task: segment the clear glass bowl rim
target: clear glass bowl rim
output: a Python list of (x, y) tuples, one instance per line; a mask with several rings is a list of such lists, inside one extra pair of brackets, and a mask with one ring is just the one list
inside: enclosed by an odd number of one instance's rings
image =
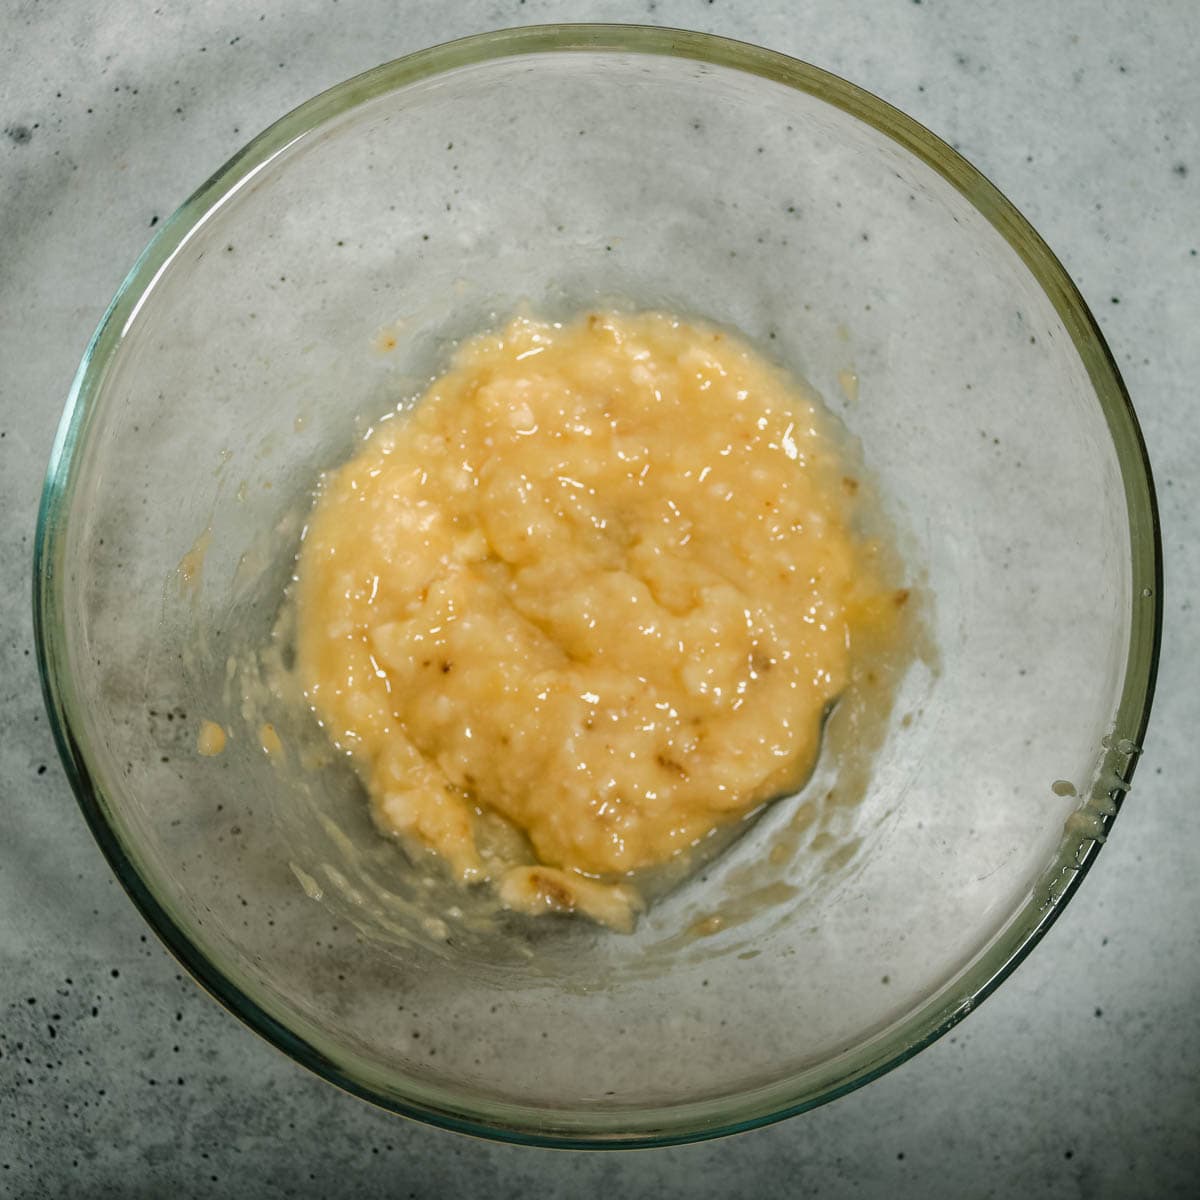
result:
[(1102, 775), (1118, 808), (1131, 780), (1151, 708), (1161, 636), (1162, 606), (1161, 538), (1151, 471), (1137, 418), (1110, 352), (1089, 309), (1057, 258), (1007, 199), (959, 154), (917, 122), (878, 98), (829, 72), (775, 51), (712, 35), (663, 27), (601, 24), (559, 24), (523, 27), (478, 34), (410, 54), (345, 81), (302, 104), (253, 139), (211, 177), (166, 221), (125, 279), (92, 337), (72, 385), (51, 453), (38, 515), (33, 572), (34, 633), (43, 692), (60, 756), (88, 824), (118, 878), (142, 914), (177, 959), (212, 996), (268, 1041), (324, 1079), (381, 1107), (449, 1129), (523, 1144), (581, 1148), (660, 1146), (720, 1136), (780, 1120), (841, 1096), (902, 1063), (955, 1025), (997, 987), (1045, 934), (1096, 858), (1101, 841), (1067, 835), (1038, 888), (998, 938), (953, 982), (889, 1032), (799, 1077), (753, 1091), (657, 1108), (567, 1111), (515, 1105), (395, 1078), (385, 1089), (346, 1062), (337, 1062), (283, 1022), (192, 941), (181, 922), (137, 870), (71, 728), (76, 706), (64, 635), (67, 606), (64, 537), (80, 449), (122, 338), (166, 266), (199, 226), (284, 149), (338, 116), (378, 96), (461, 67), (514, 56), (595, 51), (667, 56), (739, 70), (818, 97), (873, 127), (932, 167), (991, 223), (1033, 274), (1061, 318), (1089, 375), (1118, 456), (1130, 525), (1131, 630), (1121, 697)]

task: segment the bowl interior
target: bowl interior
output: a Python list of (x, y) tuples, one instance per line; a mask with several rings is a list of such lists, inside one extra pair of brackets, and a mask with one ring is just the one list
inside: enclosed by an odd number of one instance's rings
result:
[[(383, 1103), (469, 1127), (550, 1139), (681, 1137), (723, 1130), (816, 1102), (902, 1056), (972, 1002), (1041, 924), (1090, 847), (1135, 752), (1152, 664), (1152, 547), (1152, 498), (1120, 386), (1066, 279), (1003, 200), (946, 149), (887, 107), (811, 68), (718, 40), (656, 32), (529, 32), (478, 39), (390, 66), (314, 101), (255, 142), (175, 216), (126, 284), (86, 361), (48, 479), (39, 616), (51, 699), (87, 810), (135, 894), (210, 987), (305, 1062)], [(447, 917), (440, 888), (372, 832), (360, 788), (345, 765), (307, 763), (305, 725), (259, 674), (317, 473), (341, 460), (371, 421), (420, 389), (460, 338), (525, 305), (552, 317), (604, 302), (672, 309), (736, 327), (815, 386), (861, 444), (924, 591), (936, 655), (918, 660), (902, 686), (860, 802), (840, 803), (835, 762), (802, 795), (775, 808), (703, 878), (677, 890), (625, 938), (564, 921), (481, 932), (468, 900)], [(806, 802), (816, 814), (784, 868), (764, 875), (767, 852)], [(195, 754), (198, 721), (223, 723), (231, 741), (218, 759)], [(721, 904), (737, 904), (738, 919), (708, 938), (685, 932)], [(290, 750), (283, 764), (263, 754), (255, 731), (270, 719)]]

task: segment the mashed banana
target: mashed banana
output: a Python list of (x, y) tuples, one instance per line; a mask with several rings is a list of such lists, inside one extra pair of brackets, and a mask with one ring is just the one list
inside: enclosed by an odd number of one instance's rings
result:
[(335, 743), (354, 757), (380, 829), (438, 854), (463, 883), (492, 879), (504, 904), (529, 913), (578, 910), (617, 928), (630, 928), (640, 899), (630, 875), (682, 854), (718, 827), (800, 783), (815, 764), (825, 712), (848, 682), (857, 627), (877, 627), (905, 596), (882, 586), (874, 546), (851, 526), (856, 490), (815, 401), (738, 338), (662, 314), (593, 314), (565, 326), (518, 318), (501, 331), (471, 339), (413, 408), (380, 422), (351, 461), (325, 477), (302, 544), (296, 582), (297, 664), (307, 699)]

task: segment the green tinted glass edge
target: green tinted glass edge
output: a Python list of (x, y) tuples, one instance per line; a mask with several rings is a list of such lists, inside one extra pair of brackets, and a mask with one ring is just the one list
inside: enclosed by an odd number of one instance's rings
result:
[(221, 203), (293, 142), (348, 110), (387, 92), (449, 70), (505, 57), (552, 52), (600, 51), (673, 56), (746, 72), (812, 94), (873, 126), (936, 170), (991, 222), (1038, 280), (1070, 334), (1104, 411), (1121, 468), (1130, 526), (1131, 626), (1123, 690), (1103, 774), (1111, 770), (1124, 785), (1112, 795), (1118, 806), (1131, 779), (1138, 752), (1118, 752), (1119, 743), (1141, 747), (1154, 689), (1162, 618), (1161, 543), (1151, 472), (1136, 417), (1107, 345), (1079, 293), (1050, 249), (998, 190), (945, 143), (894, 107), (830, 73), (779, 53), (715, 36), (658, 27), (605, 25), (531, 26), (482, 34), (421, 51), (373, 69), (312, 98), (264, 131), (207, 180), (168, 220), (126, 277), (92, 338), (72, 386), (53, 448), (38, 516), (34, 558), (34, 631), (43, 690), (60, 754), (88, 824), (114, 871), (144, 917), (202, 987), (275, 1046), (337, 1086), (382, 1107), (450, 1129), (519, 1143), (568, 1148), (658, 1146), (716, 1137), (786, 1118), (843, 1095), (905, 1061), (953, 1026), (992, 992), (1028, 953), (1056, 918), (1097, 855), (1098, 841), (1066, 838), (1039, 888), (1004, 932), (940, 994), (895, 1028), (803, 1078), (730, 1097), (659, 1109), (560, 1112), (497, 1102), (464, 1102), (450, 1090), (404, 1081), (404, 1088), (373, 1080), (369, 1064), (322, 1050), (320, 1032), (291, 1014), (284, 1026), (275, 1005), (221, 967), (146, 883), (91, 777), (70, 725), (71, 679), (62, 638), (61, 514), (72, 489), (74, 458), (125, 327), (162, 270)]

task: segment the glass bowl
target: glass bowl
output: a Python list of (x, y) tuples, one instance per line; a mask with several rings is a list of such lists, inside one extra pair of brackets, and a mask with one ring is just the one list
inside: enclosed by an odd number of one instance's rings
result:
[[(879, 1075), (951, 1027), (1007, 975), (1059, 912), (1092, 861), (1130, 782), (1150, 706), (1161, 614), (1159, 540), (1150, 474), (1134, 413), (1095, 323), (1060, 265), (1014, 208), (968, 164), (915, 122), (845, 81), (779, 54), (710, 36), (653, 28), (563, 25), (484, 34), (385, 64), (310, 101), (250, 142), (169, 219), (124, 282), (85, 354), (52, 452), (36, 544), (35, 614), (42, 677), (62, 756), (92, 831), (136, 905), (194, 976), (251, 1027), (325, 1078), (384, 1107), (456, 1129), (527, 1142), (572, 1146), (668, 1143), (728, 1133), (804, 1110)], [(317, 473), (342, 459), (372, 420), (421, 388), (459, 338), (522, 306), (553, 315), (612, 300), (697, 314), (739, 330), (815, 386), (860, 443), (919, 576), (935, 650), (906, 675), (857, 802), (845, 803), (836, 762), (801, 795), (777, 804), (721, 860), (658, 904), (628, 937), (563, 918), (481, 934), (468, 898), (458, 906), (371, 828), (360, 788), (345, 763), (309, 761), (302, 718), (273, 692), (262, 664)], [(195, 752), (200, 721), (222, 723), (230, 741), (218, 758)], [(797, 849), (766, 882), (755, 871), (781, 837)], [(715, 933), (703, 918), (721, 905), (737, 916)], [(288, 750), (263, 753), (265, 722)]]

